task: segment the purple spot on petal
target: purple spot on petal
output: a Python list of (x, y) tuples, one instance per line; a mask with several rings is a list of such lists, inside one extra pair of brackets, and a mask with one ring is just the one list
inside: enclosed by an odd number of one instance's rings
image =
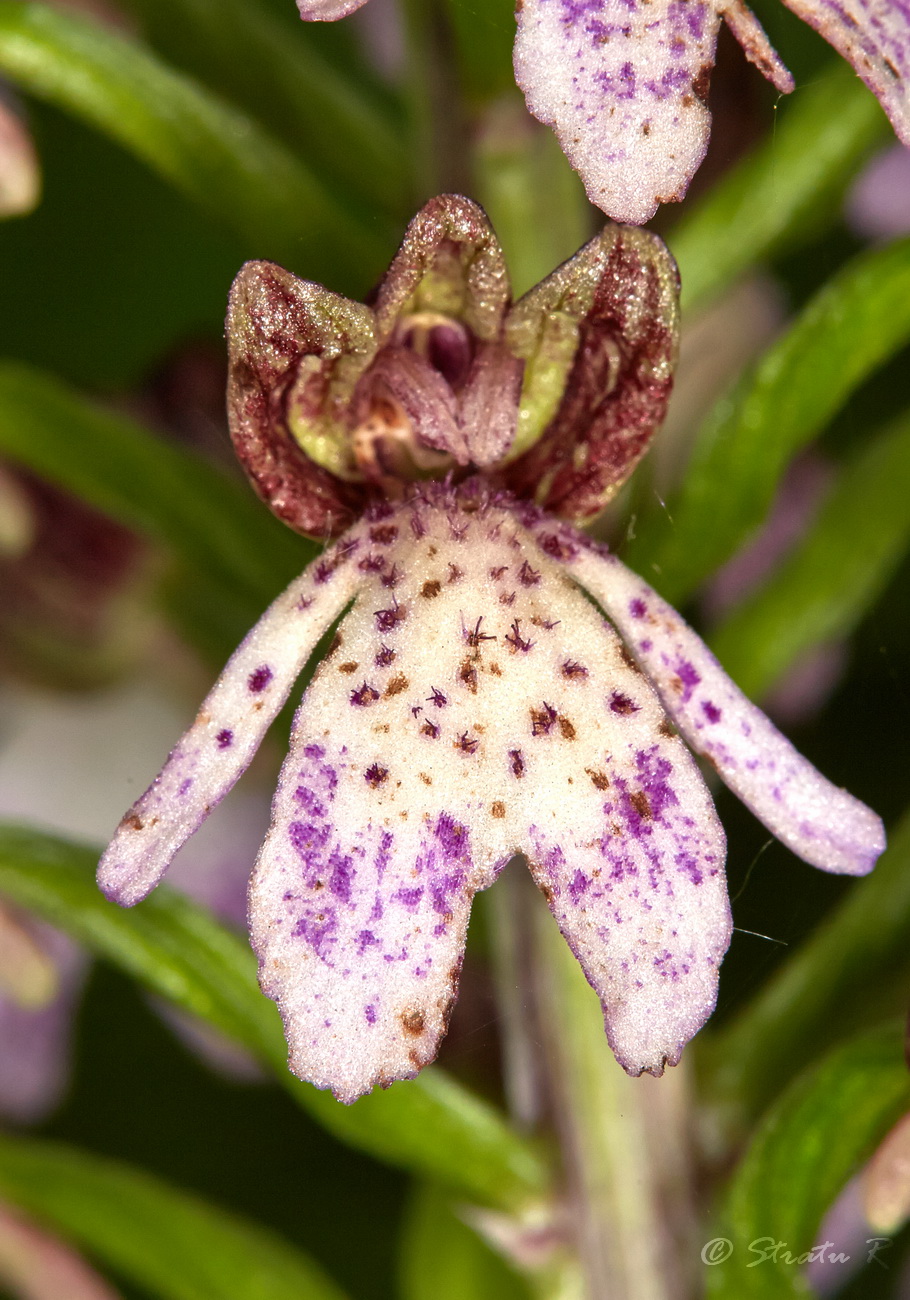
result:
[(384, 632), (393, 630), (407, 618), (407, 612), (405, 608), (399, 605), (393, 597), (393, 604), (391, 608), (375, 611), (374, 615), (379, 631)]
[(334, 852), (328, 862), (331, 872), (328, 883), (330, 892), (342, 902), (347, 903), (351, 902), (352, 883), (356, 873), (351, 858)]
[(314, 793), (304, 786), (299, 786), (295, 792), (295, 798), (306, 813), (313, 817), (320, 818), (325, 816), (325, 809)]
[(375, 1008), (372, 1004), (365, 1007), (364, 1015), (369, 1024), (375, 1024), (377, 1017), (377, 1013)]
[[(380, 842), (375, 859), (375, 867), (378, 880), (382, 880), (385, 870), (391, 859), (391, 849), (393, 841), (393, 834), (389, 831), (383, 831), (380, 838)], [(380, 910), (377, 915), (371, 914), (370, 920), (381, 918), (382, 912), (381, 903), (378, 893), (374, 905), (374, 914), (377, 904)]]
[(589, 887), (591, 882), (580, 870), (576, 870), (568, 886), (570, 896), (573, 902), (577, 904)]
[(233, 739), (233, 731), (229, 729), (223, 729), (217, 733), (216, 740), (217, 744), (220, 749), (225, 749), (231, 746)]
[(185, 796), (193, 784), (193, 778), (186, 778), (180, 785), (177, 792), (179, 797)]
[(380, 693), (370, 684), (365, 681), (360, 687), (351, 692), (350, 699), (350, 703), (355, 706), (361, 707), (365, 707), (374, 703), (380, 698)]
[(293, 931), (293, 936), (305, 939), (323, 961), (327, 960), (328, 951), (336, 941), (337, 919), (334, 909), (329, 908), (318, 911), (309, 908), (298, 920)]
[(709, 701), (703, 701), (701, 707), (709, 723), (714, 724), (718, 723), (721, 719), (722, 715), (722, 710), (713, 703)]
[(684, 704), (689, 702), (695, 689), (701, 683), (701, 678), (694, 666), (689, 661), (681, 660), (676, 663), (676, 673), (680, 684), (681, 694), (680, 702)]
[(424, 893), (423, 887), (406, 888), (402, 887), (393, 895), (393, 901), (400, 901), (409, 911), (413, 912), (417, 907)]
[(439, 816), (434, 832), (435, 836), (441, 847), (444, 857), (448, 860), (455, 858), (464, 858), (468, 851), (468, 832), (466, 827), (452, 818), (449, 814), (444, 813)]
[(610, 707), (611, 711), (622, 716), (627, 716), (639, 711), (640, 706), (633, 701), (630, 697), (619, 691), (614, 691), (611, 696)]
[(642, 619), (646, 617), (647, 613), (647, 607), (644, 601), (639, 598), (636, 598), (630, 601), (629, 607), (632, 617), (636, 619)]
[(260, 693), (266, 688), (273, 678), (272, 668), (267, 665), (261, 665), (252, 672), (248, 679), (248, 688), (251, 693)]

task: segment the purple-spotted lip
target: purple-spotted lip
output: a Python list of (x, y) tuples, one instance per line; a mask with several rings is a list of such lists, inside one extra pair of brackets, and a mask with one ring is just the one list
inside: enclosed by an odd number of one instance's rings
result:
[(103, 888), (120, 903), (135, 904), (155, 884), (173, 853), (241, 775), (318, 639), (346, 608), (334, 644), (304, 695), (250, 893), (250, 920), (264, 991), (281, 1006), (295, 1072), (349, 1102), (379, 1083), (412, 1077), (435, 1055), (456, 991), (471, 898), (521, 849), (557, 921), (601, 999), (609, 1041), (624, 1069), (660, 1073), (710, 1014), (731, 924), (723, 880), (724, 838), (700, 773), (682, 741), (709, 758), (721, 776), (780, 838), (808, 861), (830, 871), (862, 874), (884, 846), (876, 815), (820, 776), (740, 693), (690, 628), (649, 587), (586, 536), (478, 476), (462, 484), (414, 484), (403, 503), (378, 502), (283, 594), (240, 648), (155, 782), (124, 819), (98, 870)]

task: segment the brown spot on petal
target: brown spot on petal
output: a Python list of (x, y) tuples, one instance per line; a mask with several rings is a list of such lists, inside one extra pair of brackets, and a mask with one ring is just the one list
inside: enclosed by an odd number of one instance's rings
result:
[(495, 662), (491, 662), (488, 666), (488, 671), (492, 674), (498, 676), (502, 676), (502, 671), (499, 665)]
[(389, 681), (384, 693), (385, 698), (389, 698), (401, 693), (407, 689), (409, 685), (409, 680), (404, 674), (399, 673)]
[(558, 722), (561, 734), (564, 739), (573, 740), (576, 738), (576, 729), (570, 720), (564, 716), (560, 716)]
[(712, 64), (703, 64), (692, 83), (692, 89), (696, 97), (704, 103), (707, 102), (709, 93), (712, 68)]
[(326, 659), (330, 658), (340, 648), (343, 643), (343, 639), (340, 632), (336, 632), (325, 656)]
[(441, 588), (441, 583), (437, 580), (428, 580), (423, 585), (420, 593), (423, 598), (430, 599), (434, 598), (439, 595)]
[(540, 709), (530, 708), (531, 734), (536, 737), (549, 734), (557, 717), (556, 710), (545, 701)]
[(354, 661), (349, 661), (340, 665), (339, 666), (338, 671), (342, 673), (349, 674), (356, 672), (359, 666), (358, 662)]
[(629, 797), (629, 801), (634, 809), (643, 820), (650, 820), (653, 814), (648, 796), (645, 791), (638, 791), (633, 793)]
[(588, 675), (588, 670), (581, 664), (576, 661), (571, 660), (567, 660), (562, 664), (561, 671), (563, 676), (570, 680), (586, 679)]
[(132, 812), (126, 815), (121, 822), (121, 826), (129, 829), (139, 831), (143, 829), (145, 824), (141, 818), (136, 813)]
[(421, 781), (428, 786), (432, 785), (432, 779), (425, 773), (422, 772), (418, 774)]
[(469, 658), (464, 660), (457, 674), (459, 680), (468, 687), (472, 694), (476, 694), (478, 687), (477, 671), (472, 660)]
[(505, 817), (505, 813), (506, 811), (504, 803), (500, 801), (497, 801), (492, 804), (491, 813), (494, 818), (500, 819)]
[(369, 535), (372, 542), (382, 545), (387, 545), (395, 541), (398, 535), (398, 528), (394, 525), (389, 524), (377, 526), (371, 529)]
[(609, 788), (610, 783), (608, 778), (604, 772), (585, 768), (586, 773), (591, 779), (596, 788), (600, 790), (605, 790)]
[(665, 717), (661, 722), (658, 729), (660, 734), (665, 737), (672, 738), (676, 737), (677, 733), (676, 729), (669, 719)]
[(425, 1026), (425, 1018), (424, 1014), (420, 1009), (403, 1012), (400, 1018), (404, 1029), (406, 1033), (416, 1036), (420, 1035), (424, 1032)]
[(619, 642), (618, 652), (620, 657), (625, 666), (638, 675), (643, 675), (640, 667), (632, 654), (624, 643)]

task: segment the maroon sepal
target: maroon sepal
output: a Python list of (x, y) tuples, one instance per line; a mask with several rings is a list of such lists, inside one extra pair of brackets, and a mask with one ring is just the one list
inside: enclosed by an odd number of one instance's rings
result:
[(325, 540), (339, 534), (361, 514), (368, 496), (364, 485), (343, 480), (312, 461), (294, 440), (288, 428), (288, 400), (305, 357), (318, 359), (304, 386), (308, 392), (317, 389), (316, 408), (344, 407), (353, 382), (345, 378), (337, 395), (339, 361), (361, 358), (364, 367), (372, 354), (372, 317), (369, 310), (295, 277), (272, 262), (258, 261), (245, 263), (232, 285), (226, 326), (229, 360), (227, 403), (231, 434), (236, 453), (257, 493), (275, 514), (295, 531)]
[[(677, 350), (679, 281), (675, 263), (659, 237), (636, 227), (610, 225), (575, 256), (515, 304), (506, 327), (509, 342), (530, 368), (521, 405), (534, 412), (534, 375), (565, 360), (567, 373), (560, 402), (538, 441), (500, 472), (500, 481), (519, 497), (531, 498), (556, 515), (581, 522), (596, 515), (631, 474), (663, 420), (671, 391)], [(574, 322), (574, 336), (566, 327)]]
[(483, 208), (463, 196), (447, 194), (431, 199), (410, 222), (399, 250), (375, 295), (374, 308), (383, 340), (388, 337), (400, 317), (421, 312), (437, 313), (463, 322), (478, 341), (495, 341), (500, 337), (502, 324), (511, 296), (508, 274), (501, 248)]

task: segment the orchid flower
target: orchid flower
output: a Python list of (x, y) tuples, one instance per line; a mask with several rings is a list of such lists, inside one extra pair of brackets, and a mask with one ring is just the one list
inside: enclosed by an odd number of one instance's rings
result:
[[(725, 21), (747, 56), (782, 94), (794, 90), (794, 81), (744, 0), (525, 0), (518, 4), (514, 68), (531, 114), (556, 130), (561, 147), (583, 181), (590, 201), (615, 220), (642, 223), (652, 218), (659, 204), (682, 199), (706, 152), (711, 125), (707, 98), (720, 24)], [(881, 102), (899, 138), (910, 147), (910, 23), (906, 7), (895, 0), (784, 0), (788, 7), (822, 35), (848, 61)], [(366, 0), (296, 0), (302, 19), (328, 21), (344, 17), (360, 7)]]
[(273, 604), (234, 655), (155, 781), (125, 816), (99, 866), (99, 885), (118, 904), (137, 904), (159, 881), (171, 858), (241, 775), (321, 637), (342, 620), (302, 699), (250, 890), (249, 919), (263, 989), (282, 1009), (293, 1072), (349, 1103), (376, 1085), (412, 1077), (435, 1056), (456, 994), (471, 901), (520, 852), (602, 1004), (609, 1044), (629, 1074), (660, 1074), (709, 1016), (732, 927), (724, 875), (725, 837), (689, 743), (782, 841), (807, 861), (828, 871), (860, 875), (871, 868), (885, 841), (878, 816), (819, 774), (739, 691), (697, 636), (649, 586), (575, 526), (595, 515), (631, 472), (663, 417), (672, 384), (678, 324), (678, 280), (662, 241), (641, 229), (611, 225), (512, 307), (503, 255), (481, 209), (462, 197), (432, 200), (415, 218), (371, 306), (360, 306), (265, 262), (246, 263), (233, 286), (228, 317), (230, 418), (235, 447), (254, 486), (277, 515), (300, 532), (336, 539)]

